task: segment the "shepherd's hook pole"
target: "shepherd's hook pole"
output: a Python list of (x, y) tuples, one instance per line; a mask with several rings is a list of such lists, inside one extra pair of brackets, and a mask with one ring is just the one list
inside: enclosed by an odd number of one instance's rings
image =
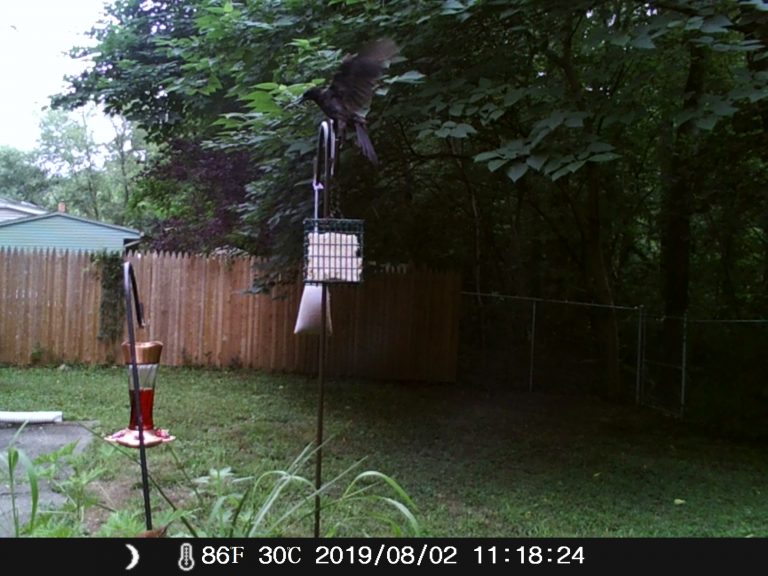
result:
[(135, 409), (138, 429), (140, 460), (146, 524), (147, 530), (152, 530), (152, 523), (148, 475), (143, 428), (144, 424), (140, 398), (140, 387), (136, 351), (136, 340), (133, 319), (134, 305), (137, 320), (139, 327), (143, 327), (144, 323), (141, 305), (139, 300), (135, 276), (131, 263), (126, 261), (124, 265), (124, 288), (129, 344), (131, 360), (131, 368)]
[[(315, 494), (314, 537), (319, 539), (320, 533), (321, 499), (320, 492), (322, 488), (322, 455), (324, 412), (324, 388), (327, 347), (327, 285), (324, 281), (321, 285), (321, 312), (320, 335), (318, 356), (318, 397), (316, 443)], [(323, 184), (322, 188), (323, 194), (322, 210), (323, 218), (329, 218), (331, 178), (335, 170), (335, 136), (332, 122), (326, 119), (320, 125), (315, 164), (315, 182), (320, 176), (319, 166), (322, 158), (323, 164)], [(319, 212), (315, 206), (315, 213)]]

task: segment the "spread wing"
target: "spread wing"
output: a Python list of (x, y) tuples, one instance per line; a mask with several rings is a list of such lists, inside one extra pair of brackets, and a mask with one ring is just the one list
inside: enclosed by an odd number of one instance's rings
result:
[(383, 39), (368, 45), (355, 55), (345, 58), (338, 71), (333, 77), (329, 89), (340, 100), (347, 111), (352, 114), (360, 113), (368, 107), (371, 101), (377, 82), (384, 72), (386, 62), (397, 54), (398, 49), (394, 41), (390, 39)]

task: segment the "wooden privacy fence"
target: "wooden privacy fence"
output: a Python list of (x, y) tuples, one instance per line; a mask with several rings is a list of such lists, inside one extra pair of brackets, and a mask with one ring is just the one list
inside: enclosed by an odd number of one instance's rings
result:
[[(252, 279), (255, 260), (247, 257), (229, 258), (152, 252), (130, 254), (148, 326), (136, 333), (139, 340), (161, 340), (164, 344), (161, 364), (251, 368), (268, 371), (312, 373), (317, 369), (317, 337), (293, 334), (302, 288), (300, 284), (287, 286), (281, 298), (246, 293)], [(456, 273), (421, 270), (369, 274), (363, 284), (329, 287), (333, 333), (328, 342), (328, 372), (335, 375), (397, 380), (456, 381), (460, 282)], [(56, 362), (107, 364), (122, 362), (119, 343), (99, 340), (101, 292), (100, 267), (84, 252), (0, 250), (0, 362), (19, 365)]]

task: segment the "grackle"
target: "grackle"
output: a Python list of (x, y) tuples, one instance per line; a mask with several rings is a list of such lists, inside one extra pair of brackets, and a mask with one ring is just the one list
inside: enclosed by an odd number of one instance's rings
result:
[(367, 131), (365, 113), (370, 104), (377, 82), (383, 74), (386, 63), (397, 54), (398, 48), (392, 39), (381, 39), (366, 46), (356, 54), (345, 57), (335, 75), (327, 86), (310, 88), (302, 96), (300, 101), (313, 100), (333, 122), (340, 142), (343, 141), (348, 124), (354, 125), (358, 145), (363, 153), (374, 165), (378, 165), (378, 159)]

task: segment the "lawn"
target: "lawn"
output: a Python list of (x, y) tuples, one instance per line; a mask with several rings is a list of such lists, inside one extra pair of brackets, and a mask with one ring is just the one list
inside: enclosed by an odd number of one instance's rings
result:
[[(331, 499), (357, 472), (374, 469), (394, 479), (409, 495), (423, 535), (451, 537), (768, 536), (768, 450), (765, 446), (716, 438), (660, 414), (584, 396), (486, 390), (473, 386), (333, 380), (326, 383), (324, 479), (330, 480), (363, 458), (363, 463), (328, 492)], [(150, 472), (171, 500), (199, 520), (211, 514), (192, 498), (193, 479), (229, 467), (232, 479), (284, 468), (316, 437), (317, 383), (314, 378), (235, 371), (160, 368), (154, 414), (156, 424), (177, 436), (176, 442), (147, 450)], [(0, 408), (7, 410), (63, 410), (66, 421), (88, 421), (100, 437), (124, 427), (128, 420), (127, 378), (123, 368), (4, 368), (0, 368)], [(139, 521), (143, 503), (135, 451), (118, 451), (97, 439), (86, 452), (84, 468), (101, 472), (89, 485), (91, 496), (100, 502), (86, 516), (87, 533), (98, 534), (107, 518), (104, 506)], [(368, 518), (359, 526), (350, 521), (344, 535), (391, 535), (390, 527), (371, 522), (377, 514), (357, 507), (354, 514)], [(287, 535), (312, 536), (311, 517), (286, 526)], [(153, 490), (157, 518), (171, 518), (170, 506)], [(314, 465), (311, 459), (300, 473), (312, 480)], [(186, 527), (176, 519), (168, 533), (184, 533)], [(340, 511), (335, 511), (323, 525), (335, 524)], [(390, 496), (388, 484), (374, 489)]]

